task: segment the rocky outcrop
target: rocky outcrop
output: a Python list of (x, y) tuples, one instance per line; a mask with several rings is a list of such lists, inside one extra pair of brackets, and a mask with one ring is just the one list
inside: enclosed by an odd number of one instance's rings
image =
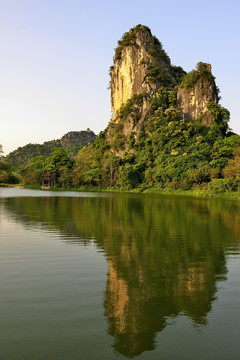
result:
[(118, 155), (122, 155), (126, 151), (135, 152), (129, 145), (132, 140), (136, 140), (139, 132), (145, 131), (147, 121), (156, 109), (150, 106), (151, 101), (154, 97), (160, 99), (162, 86), (167, 91), (176, 90), (177, 96), (176, 100), (171, 100), (171, 105), (178, 108), (184, 121), (194, 121), (199, 119), (207, 126), (211, 125), (211, 115), (209, 109), (209, 103), (218, 104), (218, 90), (215, 83), (215, 79), (211, 72), (211, 65), (203, 63), (199, 63), (197, 69), (186, 74), (182, 68), (171, 65), (170, 59), (163, 49), (161, 44), (157, 38), (153, 36), (149, 28), (138, 24), (135, 28), (129, 30), (118, 43), (118, 47), (115, 49), (114, 64), (110, 69), (111, 82), (110, 80), (111, 98), (112, 118), (106, 133), (106, 137), (112, 152)]
[(206, 125), (211, 125), (211, 118), (210, 113), (207, 106), (210, 101), (217, 104), (219, 99), (218, 95), (218, 91), (215, 83), (213, 75), (211, 73), (211, 65), (209, 64), (200, 63), (197, 68), (197, 70), (194, 70), (185, 76), (178, 90), (177, 97), (177, 103), (178, 107), (181, 112), (182, 118), (185, 121), (194, 121), (199, 118)]
[(161, 44), (151, 33), (150, 29), (145, 26), (139, 25), (133, 29), (130, 29), (129, 32), (124, 34), (123, 39), (119, 41), (119, 46), (116, 50), (114, 62), (114, 65), (111, 69), (111, 104), (113, 115), (119, 110), (121, 106), (127, 102), (134, 94), (146, 93), (150, 95), (154, 94), (158, 89), (163, 84), (176, 82), (170, 72), (171, 65), (169, 59), (163, 49)]
[[(110, 81), (111, 95), (111, 105), (113, 114), (108, 132), (108, 139), (111, 145), (115, 140), (115, 129), (121, 127), (121, 136), (126, 139), (131, 133), (138, 134), (144, 128), (147, 118), (151, 115), (150, 99), (157, 91), (162, 86), (175, 86), (177, 81), (169, 58), (163, 49), (161, 44), (146, 26), (139, 25), (123, 35), (122, 40), (118, 41), (118, 46), (115, 51), (114, 64), (110, 69), (111, 83)], [(180, 72), (184, 73), (182, 68)]]
[[(88, 128), (87, 130), (81, 131), (71, 131), (66, 134), (60, 139), (55, 141), (59, 142), (63, 148), (67, 148), (68, 149), (76, 147), (77, 148), (81, 148), (81, 147), (93, 142), (95, 140), (96, 136), (94, 132)], [(46, 143), (43, 144), (47, 144), (47, 141)]]

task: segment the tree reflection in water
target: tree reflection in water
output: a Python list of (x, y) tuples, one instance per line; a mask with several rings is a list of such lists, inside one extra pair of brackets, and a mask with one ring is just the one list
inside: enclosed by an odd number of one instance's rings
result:
[[(155, 336), (169, 324), (169, 320), (183, 314), (191, 319), (196, 326), (207, 325), (207, 316), (216, 297), (218, 281), (225, 280), (227, 272), (226, 261), (226, 254), (229, 249), (239, 248), (240, 218), (240, 205), (236, 202), (225, 201), (143, 195), (114, 195), (104, 197), (72, 197), (18, 198), (4, 199), (4, 207), (26, 226), (31, 227), (36, 225), (60, 231), (64, 241), (86, 244), (93, 239), (97, 247), (104, 251), (108, 264), (108, 269), (104, 304), (109, 334), (115, 338), (114, 347), (117, 352), (127, 357), (133, 357), (145, 351), (155, 349)], [(229, 232), (228, 227), (235, 230)]]

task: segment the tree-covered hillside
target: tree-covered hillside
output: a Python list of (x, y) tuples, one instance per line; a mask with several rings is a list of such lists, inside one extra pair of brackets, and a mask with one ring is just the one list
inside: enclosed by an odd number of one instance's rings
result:
[[(229, 112), (221, 106), (209, 103), (209, 108), (212, 118), (212, 126), (205, 126), (200, 119), (193, 122), (184, 122), (176, 105), (176, 93), (175, 89), (160, 88), (157, 95), (151, 99), (152, 115), (147, 121), (145, 131), (139, 132), (137, 136), (131, 133), (126, 139), (121, 132), (121, 125), (116, 132), (116, 139), (119, 139), (119, 147), (127, 145), (129, 150), (124, 152), (122, 156), (114, 155), (113, 151), (115, 144), (110, 146), (106, 135), (107, 130), (99, 134), (95, 142), (88, 147), (81, 150), (75, 160), (72, 179), (75, 185), (95, 185), (100, 184), (105, 187), (114, 186), (120, 188), (130, 189), (138, 187), (142, 189), (151, 188), (162, 188), (181, 189), (185, 190), (194, 188), (205, 189), (210, 188), (214, 191), (215, 187), (227, 190), (237, 190), (240, 183), (240, 163), (238, 162), (240, 150), (240, 136), (229, 131), (227, 124)], [(135, 113), (134, 107), (132, 108), (132, 117)], [(124, 112), (124, 107), (120, 110)]]
[[(214, 195), (229, 191), (240, 191), (240, 136), (230, 130), (228, 125), (230, 112), (219, 104), (219, 90), (215, 83), (215, 79), (211, 72), (211, 65), (199, 62), (196, 69), (186, 74), (181, 67), (172, 66), (161, 44), (151, 33), (150, 29), (139, 24), (137, 27), (124, 34), (115, 51), (114, 63), (110, 70), (111, 84), (111, 98), (113, 115), (108, 127), (97, 136), (94, 142), (85, 147), (82, 141), (80, 151), (72, 137), (66, 143), (57, 141), (36, 147), (36, 151), (29, 145), (21, 149), (22, 158), (18, 158), (17, 164), (22, 164), (20, 171), (20, 181), (27, 185), (40, 185), (42, 173), (47, 170), (53, 175), (55, 187), (70, 188), (78, 188), (84, 186), (94, 186), (127, 190), (134, 189), (141, 191), (148, 189), (171, 189), (178, 190), (203, 189)], [(153, 62), (156, 66), (156, 72), (153, 71)], [(15, 158), (12, 154), (7, 160)], [(45, 152), (38, 147), (44, 146)], [(78, 150), (77, 157), (72, 158)], [(34, 154), (39, 156), (33, 158)]]
[(85, 131), (73, 131), (66, 134), (60, 139), (49, 141), (42, 144), (28, 144), (22, 147), (20, 147), (6, 156), (6, 161), (18, 168), (29, 163), (34, 156), (50, 156), (51, 152), (55, 147), (64, 148), (69, 156), (72, 158), (74, 158), (82, 147), (88, 145), (86, 144), (91, 143), (95, 140), (96, 136), (94, 132), (88, 129)]

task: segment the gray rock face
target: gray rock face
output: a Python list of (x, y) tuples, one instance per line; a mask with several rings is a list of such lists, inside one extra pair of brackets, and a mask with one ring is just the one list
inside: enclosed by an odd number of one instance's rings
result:
[[(191, 86), (186, 88), (183, 87), (178, 89), (177, 97), (177, 101), (178, 107), (181, 112), (183, 120), (186, 121), (194, 121), (201, 116), (201, 120), (204, 124), (209, 126), (211, 123), (211, 119), (210, 114), (207, 107), (208, 102), (212, 102), (217, 104), (219, 99), (218, 94), (217, 88), (213, 77), (209, 76), (210, 77), (203, 76), (199, 74), (199, 76), (195, 83)], [(211, 74), (211, 64), (203, 64), (206, 70)], [(197, 73), (199, 70), (197, 68)]]
[(207, 106), (209, 102), (218, 103), (218, 93), (213, 76), (211, 73), (211, 65), (202, 63), (198, 63), (198, 68), (187, 75), (181, 67), (172, 66), (169, 58), (163, 49), (161, 44), (151, 33), (150, 29), (145, 26), (138, 25), (123, 36), (115, 50), (114, 64), (110, 69), (111, 80), (110, 84), (111, 92), (111, 98), (112, 118), (109, 125), (106, 136), (113, 152), (120, 155), (129, 150), (128, 143), (134, 136), (135, 140), (140, 131), (145, 130), (146, 123), (152, 112), (150, 105), (151, 98), (156, 94), (159, 88), (162, 87), (173, 89), (178, 84), (177, 101), (177, 105), (184, 121), (194, 121), (199, 118), (205, 125), (211, 125), (211, 117)]
[[(142, 26), (131, 41), (131, 45), (124, 46), (121, 52), (121, 58), (116, 60), (111, 73), (111, 104), (113, 115), (115, 115), (117, 111), (127, 100), (131, 98), (133, 94), (139, 94), (144, 92), (151, 95), (157, 91), (162, 84), (160, 79), (151, 77), (151, 70), (153, 66), (161, 68), (164, 73), (165, 77), (168, 75), (170, 81), (174, 82), (174, 79), (170, 73), (170, 63), (159, 56), (158, 59), (153, 58), (154, 50), (160, 54), (164, 55), (164, 52), (161, 47), (160, 43), (154, 43), (154, 38), (148, 28)], [(130, 29), (129, 34), (133, 33), (134, 29)]]
[(149, 101), (152, 95), (157, 92), (160, 86), (167, 85), (176, 85), (176, 80), (170, 73), (171, 67), (170, 60), (162, 48), (161, 44), (151, 33), (150, 29), (139, 24), (136, 28), (130, 30), (127, 34), (127, 40), (123, 39), (119, 42), (119, 46), (116, 50), (114, 65), (111, 69), (111, 80), (110, 84), (111, 92), (111, 105), (113, 115), (111, 121), (111, 127), (109, 128), (108, 135), (109, 142), (112, 143), (114, 137), (113, 135), (112, 128), (121, 121), (120, 111), (135, 94), (146, 94), (136, 105), (138, 111), (137, 122), (132, 113), (123, 124), (122, 131), (123, 136), (127, 138), (131, 132), (140, 133), (138, 132), (144, 129), (144, 124), (151, 112)]

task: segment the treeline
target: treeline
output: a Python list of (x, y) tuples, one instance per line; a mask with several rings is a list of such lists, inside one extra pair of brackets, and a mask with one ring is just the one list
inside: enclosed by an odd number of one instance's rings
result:
[(157, 189), (177, 189), (188, 190), (192, 189), (209, 190), (213, 195), (226, 191), (238, 191), (240, 187), (240, 136), (232, 133), (228, 128), (229, 112), (220, 106), (212, 103), (208, 104), (212, 119), (212, 126), (203, 125), (200, 118), (194, 122), (184, 122), (176, 105), (176, 93), (172, 89), (161, 88), (156, 96), (152, 99), (151, 103), (153, 114), (148, 120), (145, 130), (138, 133), (130, 133), (127, 137), (122, 134), (120, 126), (116, 132), (115, 137), (121, 140), (122, 148), (127, 150), (120, 156), (116, 154), (107, 136), (108, 129), (98, 135), (94, 143), (80, 150), (75, 159), (70, 159), (65, 150), (61, 148), (54, 148), (48, 157), (40, 156), (33, 158), (30, 163), (22, 167), (19, 172), (19, 181), (25, 185), (40, 185), (43, 172), (48, 170), (54, 178), (55, 188), (76, 189), (82, 186), (97, 186), (102, 188), (131, 189), (137, 188), (141, 191), (152, 188)]
[(49, 171), (52, 177), (52, 183), (55, 188), (62, 187), (67, 189), (72, 186), (72, 171), (74, 160), (69, 157), (65, 149), (57, 147), (52, 150), (50, 156), (46, 157), (42, 156), (38, 156), (31, 159), (30, 163), (22, 167), (19, 172), (19, 176), (20, 182), (24, 185), (33, 185), (37, 186), (41, 184), (41, 178), (44, 172), (47, 170)]
[(3, 154), (2, 146), (0, 143), (0, 184), (13, 184), (18, 183), (18, 179), (15, 175), (14, 173), (14, 169), (13, 165), (5, 161)]
[(96, 136), (94, 132), (89, 129), (85, 131), (72, 131), (67, 133), (60, 139), (53, 140), (45, 142), (42, 144), (28, 144), (22, 147), (18, 148), (6, 156), (6, 160), (13, 165), (17, 169), (19, 169), (26, 164), (30, 163), (31, 159), (37, 156), (42, 156), (47, 157), (51, 155), (51, 153), (56, 147), (65, 149), (67, 153), (70, 158), (74, 158), (82, 147), (89, 143), (91, 143), (95, 140)]
[[(81, 150), (75, 160), (72, 175), (73, 185), (96, 185), (106, 187), (114, 187), (124, 189), (138, 188), (142, 190), (149, 188), (161, 189), (163, 188), (188, 190), (193, 189), (208, 190), (214, 194), (226, 191), (237, 191), (240, 186), (240, 136), (232, 133), (228, 128), (229, 112), (224, 108), (213, 103), (208, 103), (208, 108), (211, 114), (211, 126), (207, 126), (202, 123), (200, 118), (194, 122), (184, 122), (176, 104), (176, 90), (160, 88), (158, 94), (152, 98), (151, 105), (153, 114), (147, 122), (145, 130), (138, 133), (130, 133), (127, 138), (121, 131), (121, 127), (119, 125), (113, 144), (117, 138), (121, 141), (121, 147), (127, 149), (121, 157), (114, 154), (107, 135), (108, 129), (99, 134), (95, 142), (88, 147)], [(134, 107), (131, 116), (134, 116)], [(124, 107), (120, 110), (124, 112)], [(128, 102), (125, 106), (129, 106)]]
[[(91, 144), (82, 148), (74, 159), (70, 158), (65, 149), (58, 147), (52, 149), (49, 156), (36, 156), (16, 171), (13, 166), (2, 160), (0, 164), (0, 183), (6, 183), (19, 182), (25, 185), (41, 186), (41, 175), (47, 170), (52, 174), (54, 187), (66, 189), (96, 186), (100, 188), (112, 188), (124, 190), (137, 189), (141, 191), (148, 189), (174, 189), (189, 190), (194, 189), (207, 190), (214, 194), (230, 191), (238, 191), (240, 187), (240, 136), (233, 133), (228, 129), (229, 111), (219, 105), (212, 103), (208, 103), (208, 108), (211, 114), (211, 126), (204, 125), (201, 121), (201, 117), (193, 122), (182, 121), (180, 112), (177, 108), (176, 90), (162, 87), (151, 100), (152, 116), (149, 117), (144, 130), (137, 134), (133, 132), (127, 136), (123, 133), (121, 123), (115, 124), (114, 133), (114, 138), (109, 138), (109, 127), (113, 126), (111, 122), (108, 128), (97, 136), (95, 141)], [(135, 106), (135, 102), (130, 100), (120, 109), (121, 113), (135, 118), (139, 109)], [(126, 121), (124, 116), (122, 121)]]

